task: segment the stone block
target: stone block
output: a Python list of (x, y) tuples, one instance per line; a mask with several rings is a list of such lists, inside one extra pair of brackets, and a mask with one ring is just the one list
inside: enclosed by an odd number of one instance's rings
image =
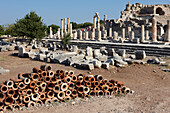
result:
[(99, 68), (101, 68), (102, 64), (101, 61), (97, 61), (99, 60), (95, 61), (94, 62), (94, 67)]
[(137, 50), (135, 53), (136, 60), (137, 59), (145, 59), (146, 58), (146, 54), (145, 51), (141, 50)]

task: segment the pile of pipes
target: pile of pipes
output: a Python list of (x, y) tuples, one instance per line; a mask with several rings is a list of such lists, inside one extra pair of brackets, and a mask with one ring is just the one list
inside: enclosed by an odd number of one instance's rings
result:
[(80, 74), (76, 76), (73, 71), (71, 71), (57, 70), (56, 72), (52, 71), (51, 70), (51, 66), (47, 65), (42, 65), (40, 68), (34, 67), (32, 73), (22, 73), (18, 74), (18, 79), (11, 79), (7, 81), (0, 85), (0, 110), (3, 111), (11, 109), (16, 108), (20, 109), (23, 105), (24, 106), (28, 107), (35, 106), (42, 104), (47, 104), (55, 102), (64, 102), (78, 97), (82, 98), (92, 96), (99, 96), (121, 94), (126, 94), (131, 93), (131, 90), (125, 86), (123, 82), (121, 82), (114, 80), (110, 80), (104, 79), (102, 75), (94, 75), (96, 76), (90, 75)]

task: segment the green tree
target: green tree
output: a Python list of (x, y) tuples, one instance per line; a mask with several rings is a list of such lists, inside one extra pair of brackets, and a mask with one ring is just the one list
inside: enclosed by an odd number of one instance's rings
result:
[(3, 35), (5, 35), (5, 29), (1, 24), (0, 26), (0, 36)]
[(59, 28), (61, 28), (59, 26), (52, 24), (48, 26), (47, 31), (48, 35), (50, 32), (50, 27), (52, 27), (52, 30), (54, 34), (57, 33), (58, 29)]
[(83, 25), (83, 28), (90, 27), (88, 26), (93, 26), (93, 24), (89, 22), (85, 22)]
[(6, 29), (6, 34), (9, 35), (13, 36), (17, 36), (17, 35), (15, 31), (15, 24), (11, 24), (7, 26)]
[(69, 22), (72, 23), (72, 29), (77, 29), (78, 27), (76, 22)]
[(32, 40), (33, 39), (41, 40), (44, 36), (45, 38), (45, 32), (47, 27), (46, 26), (42, 21), (41, 17), (37, 15), (34, 11), (32, 11), (23, 18), (16, 21), (15, 28), (15, 32), (17, 35), (18, 36), (25, 36)]
[(65, 34), (67, 33), (65, 33), (63, 37), (61, 39), (61, 43), (63, 46), (65, 50), (66, 48), (66, 46), (70, 44), (70, 42), (71, 38), (70, 33)]
[(102, 20), (100, 20), (100, 24), (104, 24), (104, 21)]

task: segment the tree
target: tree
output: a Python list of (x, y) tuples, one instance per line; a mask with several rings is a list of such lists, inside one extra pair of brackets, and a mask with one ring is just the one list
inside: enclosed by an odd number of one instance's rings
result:
[(70, 33), (65, 34), (67, 33), (65, 33), (63, 37), (61, 39), (61, 43), (63, 46), (65, 50), (66, 48), (66, 46), (70, 44), (70, 42), (71, 38)]
[(52, 30), (54, 34), (57, 33), (58, 29), (59, 28), (61, 28), (59, 26), (52, 24), (48, 26), (47, 31), (48, 35), (50, 32), (50, 27), (52, 27)]
[(5, 35), (5, 29), (1, 24), (0, 26), (0, 36), (3, 35)]
[(76, 22), (69, 22), (72, 23), (72, 29), (77, 29), (78, 27)]
[(7, 26), (6, 29), (6, 34), (9, 35), (13, 36), (17, 36), (17, 35), (15, 31), (15, 24), (11, 24)]
[(100, 24), (104, 24), (104, 21), (102, 20), (100, 20)]
[(93, 26), (93, 24), (89, 22), (85, 22), (83, 25), (83, 28), (90, 27), (88, 26)]
[(75, 22), (70, 22), (72, 23), (72, 27), (73, 29), (84, 28), (91, 26), (93, 26), (93, 24), (89, 22), (82, 23), (78, 24)]
[(18, 36), (25, 36), (32, 40), (32, 39), (36, 39), (35, 38), (39, 40), (41, 40), (44, 36), (45, 38), (45, 32), (47, 27), (46, 26), (42, 21), (41, 17), (37, 15), (34, 11), (32, 11), (23, 18), (16, 21), (15, 28), (15, 32), (17, 35)]

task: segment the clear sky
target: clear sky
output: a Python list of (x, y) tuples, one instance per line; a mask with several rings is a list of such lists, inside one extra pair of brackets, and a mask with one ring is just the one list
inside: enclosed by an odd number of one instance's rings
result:
[(120, 11), (124, 10), (126, 5), (128, 1), (132, 4), (136, 3), (149, 4), (170, 4), (170, 0), (0, 0), (0, 25), (3, 25), (15, 23), (16, 19), (18, 19), (22, 18), (28, 13), (31, 11), (35, 11), (37, 14), (43, 18), (43, 22), (48, 25), (53, 24), (61, 25), (60, 24), (60, 19), (70, 17), (70, 20), (78, 23), (89, 22), (93, 22), (93, 17), (95, 13), (95, 12), (99, 12), (100, 19), (102, 19), (105, 17), (102, 15), (106, 14), (108, 15), (108, 19), (116, 19), (120, 17)]

